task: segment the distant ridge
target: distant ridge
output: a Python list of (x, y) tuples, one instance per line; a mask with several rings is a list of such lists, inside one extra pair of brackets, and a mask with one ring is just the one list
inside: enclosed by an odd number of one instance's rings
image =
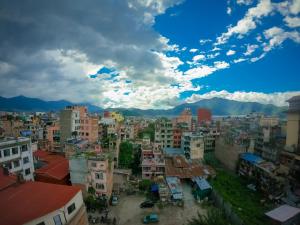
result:
[[(224, 99), (220, 98), (213, 98), (211, 99), (205, 99), (198, 101), (194, 103), (185, 103), (177, 106), (171, 109), (165, 110), (159, 110), (151, 109), (145, 110), (134, 108), (122, 108), (106, 109), (109, 110), (113, 110), (121, 112), (127, 116), (172, 116), (179, 115), (182, 110), (186, 108), (190, 108), (193, 114), (196, 115), (197, 109), (201, 107), (210, 109), (214, 115), (243, 115), (248, 114), (252, 112), (258, 112), (263, 113), (267, 115), (273, 115), (284, 116), (284, 111), (288, 108), (284, 107), (278, 107), (274, 105), (268, 104), (263, 104), (255, 102), (242, 102), (231, 100)], [(19, 111), (29, 112), (40, 111), (44, 112), (53, 111), (58, 111), (64, 108), (69, 105), (73, 105), (74, 103), (67, 101), (63, 100), (57, 101), (46, 101), (36, 98), (30, 98), (23, 96), (19, 96), (15, 97), (9, 98), (0, 97), (0, 111), (12, 111), (21, 112)], [(81, 105), (86, 105), (90, 112), (101, 112), (105, 109), (86, 103), (75, 103)]]

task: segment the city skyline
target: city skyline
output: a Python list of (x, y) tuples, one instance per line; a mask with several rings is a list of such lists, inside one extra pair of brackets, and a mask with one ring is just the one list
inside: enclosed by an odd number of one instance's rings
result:
[(49, 2), (34, 1), (27, 3), (1, 0), (0, 57), (0, 96), (10, 97), (20, 95), (48, 100), (68, 100), (74, 102), (87, 102), (103, 107), (118, 107), (147, 109), (151, 108), (158, 109), (170, 108), (185, 102), (194, 102), (204, 98), (219, 97), (241, 101), (251, 101), (274, 104), (278, 106), (288, 105), (285, 100), (300, 93), (299, 86), (300, 78), (298, 74), (297, 61), (300, 57), (300, 16), (300, 0), (288, 1), (253, 0), (221, 1), (172, 0), (160, 1), (151, 0), (145, 1), (134, 0), (126, 1), (92, 1), (83, 3), (79, 1)]

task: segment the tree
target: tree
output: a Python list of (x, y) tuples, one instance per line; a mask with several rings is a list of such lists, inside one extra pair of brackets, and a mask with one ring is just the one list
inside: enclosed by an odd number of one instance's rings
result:
[(149, 127), (144, 128), (143, 130), (139, 131), (138, 136), (139, 138), (143, 138), (144, 134), (148, 134), (150, 136), (150, 140), (153, 142), (154, 141), (155, 131), (155, 124), (153, 123), (151, 123), (147, 126)]
[(126, 141), (120, 144), (119, 164), (121, 168), (130, 168), (131, 164), (132, 166), (133, 158), (133, 146), (130, 142)]
[(188, 221), (188, 225), (230, 225), (230, 224), (227, 219), (224, 212), (221, 210), (215, 208), (211, 208), (208, 210), (206, 215), (201, 215), (198, 211), (198, 213), (197, 217), (195, 217)]
[(140, 146), (136, 146), (134, 147), (133, 160), (130, 167), (132, 170), (132, 174), (135, 175), (141, 174), (140, 159), (141, 161), (141, 150)]

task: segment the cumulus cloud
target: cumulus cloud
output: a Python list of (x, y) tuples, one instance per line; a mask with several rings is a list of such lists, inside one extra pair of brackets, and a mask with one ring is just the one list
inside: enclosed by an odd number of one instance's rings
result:
[(256, 28), (256, 24), (260, 21), (261, 18), (266, 16), (270, 14), (273, 10), (273, 6), (270, 0), (260, 0), (258, 4), (254, 7), (249, 8), (245, 16), (245, 17), (238, 21), (236, 25), (234, 26), (230, 26), (227, 31), (217, 38), (217, 43), (216, 41), (215, 45), (225, 44), (228, 40), (228, 39), (234, 35), (238, 35), (239, 38), (241, 38), (245, 35), (250, 31)]
[(253, 0), (237, 0), (237, 2), (236, 0), (237, 4), (242, 5), (249, 5), (253, 3)]
[(193, 57), (193, 61), (196, 62), (197, 61), (204, 60), (205, 59), (205, 55), (197, 55)]
[(242, 92), (244, 91), (229, 92), (225, 90), (221, 90), (223, 91), (211, 91), (211, 92), (200, 95), (201, 94), (194, 94), (190, 97), (186, 99), (186, 102), (190, 103), (198, 101), (204, 99), (210, 99), (216, 97), (245, 102), (258, 102), (264, 104), (272, 104), (278, 106), (284, 106), (288, 105), (286, 101), (288, 99), (296, 95), (300, 95), (300, 91), (282, 92), (276, 92), (268, 94), (259, 92)]
[(271, 28), (264, 31), (264, 37), (270, 41), (265, 45), (264, 50), (266, 53), (277, 46), (281, 45), (286, 39), (290, 39), (297, 43), (300, 43), (300, 33), (296, 31), (290, 31), (288, 32), (284, 30), (281, 28), (275, 26)]
[(193, 48), (189, 50), (191, 53), (194, 53), (198, 51), (198, 49)]
[(287, 26), (291, 28), (293, 28), (300, 27), (300, 18), (298, 17), (290, 17), (288, 16), (284, 18), (284, 22), (285, 21)]
[(233, 55), (237, 52), (233, 50), (232, 50), (228, 50), (226, 53), (227, 56)]
[(246, 56), (248, 56), (252, 54), (259, 46), (255, 44), (252, 45), (248, 44), (247, 45), (247, 49), (245, 53), (243, 54)]

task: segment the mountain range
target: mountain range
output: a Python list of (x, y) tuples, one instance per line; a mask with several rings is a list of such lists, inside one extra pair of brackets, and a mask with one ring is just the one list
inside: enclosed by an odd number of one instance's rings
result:
[[(152, 109), (144, 110), (136, 108), (124, 108), (104, 109), (94, 105), (87, 103), (77, 103), (75, 104), (83, 105), (87, 106), (90, 112), (102, 112), (105, 110), (111, 110), (118, 111), (122, 113), (126, 116), (170, 116), (179, 115), (182, 110), (186, 108), (190, 108), (193, 114), (196, 115), (197, 109), (200, 108), (207, 108), (211, 110), (213, 115), (243, 115), (248, 114), (252, 112), (258, 112), (263, 113), (267, 115), (273, 115), (284, 116), (284, 111), (288, 108), (284, 107), (279, 107), (274, 105), (268, 104), (263, 104), (255, 102), (242, 102), (231, 100), (224, 99), (220, 98), (213, 98), (211, 99), (205, 99), (192, 103), (185, 103), (177, 106), (171, 109), (163, 110)], [(18, 96), (10, 98), (0, 97), (0, 111), (32, 112), (36, 112), (58, 111), (64, 108), (69, 105), (74, 105), (74, 103), (67, 101), (63, 100), (55, 101), (46, 101), (36, 98), (30, 98), (23, 96)]]

